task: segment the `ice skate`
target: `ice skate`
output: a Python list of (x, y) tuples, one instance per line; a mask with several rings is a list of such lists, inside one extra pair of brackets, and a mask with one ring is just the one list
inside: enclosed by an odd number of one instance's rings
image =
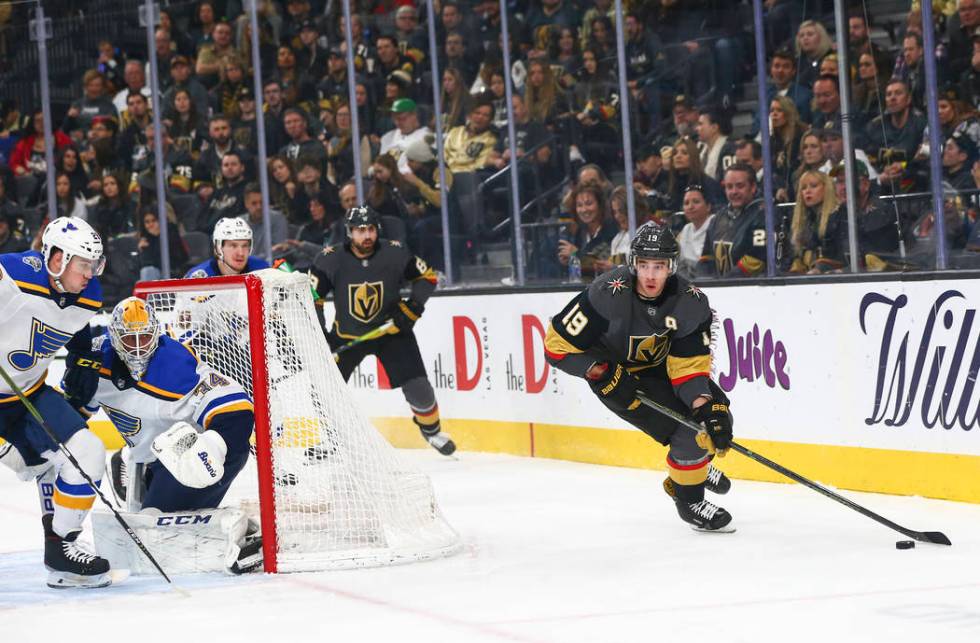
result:
[(449, 456), (455, 452), (456, 448), (455, 444), (448, 434), (442, 432), (438, 423), (430, 427), (420, 424), (417, 420), (413, 420), (417, 424), (424, 439), (442, 455)]
[(73, 532), (63, 538), (55, 533), (52, 528), (53, 515), (47, 514), (42, 519), (45, 532), (45, 544), (44, 563), (49, 572), (47, 583), (49, 587), (58, 589), (67, 588), (100, 588), (110, 585), (112, 580), (108, 561), (84, 550), (75, 542), (80, 531)]
[(680, 500), (674, 500), (681, 519), (690, 524), (694, 531), (718, 533), (730, 533), (736, 531), (731, 525), (732, 517), (725, 509), (706, 500), (692, 503), (687, 503)]

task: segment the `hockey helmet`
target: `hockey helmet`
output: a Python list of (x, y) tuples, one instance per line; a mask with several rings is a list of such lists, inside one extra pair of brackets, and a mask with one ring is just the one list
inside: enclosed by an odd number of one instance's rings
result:
[(221, 218), (216, 224), (212, 236), (212, 242), (215, 254), (219, 260), (223, 260), (222, 246), (225, 241), (240, 240), (248, 240), (251, 246), (253, 239), (253, 233), (251, 227), (243, 219), (237, 218)]
[(45, 265), (50, 272), (50, 261), (54, 250), (59, 248), (64, 254), (64, 259), (60, 270), (56, 273), (49, 273), (56, 280), (63, 275), (66, 268), (73, 257), (78, 257), (92, 262), (93, 275), (98, 276), (102, 274), (105, 263), (105, 259), (102, 241), (97, 232), (85, 221), (77, 217), (66, 216), (56, 218), (49, 223), (42, 234), (42, 253)]
[(161, 331), (154, 309), (142, 299), (135, 297), (128, 297), (117, 304), (114, 308), (109, 326), (109, 335), (111, 344), (116, 353), (123, 361), (134, 378), (138, 380), (143, 376), (158, 345)]
[(668, 259), (671, 271), (673, 272), (680, 249), (676, 239), (668, 226), (648, 221), (637, 230), (631, 242), (630, 247), (629, 267), (631, 272), (635, 274), (638, 259)]
[(377, 211), (369, 205), (361, 205), (350, 208), (345, 217), (345, 225), (349, 236), (352, 229), (364, 226), (374, 225), (378, 231), (379, 237), (381, 233), (381, 218)]

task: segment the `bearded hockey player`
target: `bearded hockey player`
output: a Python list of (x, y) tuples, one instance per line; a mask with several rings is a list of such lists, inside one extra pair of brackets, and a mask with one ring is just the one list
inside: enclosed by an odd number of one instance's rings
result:
[[(553, 317), (546, 336), (545, 355), (551, 364), (569, 374), (584, 378), (603, 404), (620, 417), (668, 448), (666, 491), (674, 500), (680, 517), (698, 531), (732, 532), (730, 513), (705, 499), (705, 488), (723, 494), (730, 489), (730, 480), (710, 464), (714, 454), (723, 455), (733, 437), (727, 397), (710, 378), (711, 360), (710, 348), (712, 315), (705, 294), (673, 273), (679, 246), (669, 228), (652, 223), (643, 224), (632, 241), (628, 266), (616, 268), (602, 275)], [(686, 414), (704, 426), (704, 434), (698, 434), (640, 403), (638, 392), (676, 411)]]
[[(199, 360), (191, 349), (162, 333), (152, 305), (131, 296), (115, 306), (107, 333), (93, 340), (91, 353), (70, 353), (63, 384), (68, 401), (92, 414), (101, 406), (126, 442), (129, 450), (128, 467), (144, 464), (146, 472), (135, 477), (136, 493), (142, 500), (129, 503), (130, 510), (154, 509), (153, 515), (217, 508), (249, 456), (249, 439), (254, 425), (252, 401), (242, 386)], [(129, 519), (137, 530), (143, 524), (136, 516)], [(119, 461), (114, 458), (114, 474), (120, 474)], [(257, 554), (259, 547), (251, 542), (250, 553)]]
[[(329, 246), (318, 256), (310, 270), (311, 282), (319, 296), (318, 311), (322, 310), (322, 299), (333, 290), (336, 312), (332, 330), (326, 336), (332, 351), (389, 321), (393, 322), (387, 333), (376, 339), (360, 343), (339, 354), (338, 366), (345, 382), (366, 355), (376, 355), (387, 373), (393, 388), (401, 388), (414, 416), (413, 420), (428, 443), (444, 455), (451, 455), (457, 448), (447, 433), (441, 431), (438, 408), (433, 388), (428, 380), (413, 327), (423, 312), (425, 303), (436, 287), (436, 275), (423, 259), (413, 255), (397, 241), (381, 239), (380, 216), (369, 205), (350, 208), (346, 216), (348, 241), (341, 245)], [(405, 284), (410, 285), (411, 293), (408, 299), (400, 299), (399, 290)]]
[(214, 257), (190, 269), (184, 278), (195, 278), (237, 275), (271, 267), (266, 260), (251, 255), (253, 236), (252, 230), (244, 220), (236, 218), (222, 218), (216, 223), (212, 236), (212, 246)]
[[(0, 361), (16, 386), (28, 397), (60, 441), (75, 457), (86, 474), (98, 485), (104, 468), (105, 450), (101, 440), (88, 429), (85, 421), (56, 390), (45, 384), (45, 375), (59, 348), (87, 347), (92, 343), (89, 322), (102, 305), (102, 293), (98, 278), (104, 266), (103, 244), (97, 233), (84, 221), (75, 217), (59, 217), (50, 222), (42, 234), (42, 251), (0, 255), (0, 327)], [(111, 583), (108, 562), (81, 549), (76, 541), (95, 498), (95, 491), (64, 456), (12, 389), (0, 380), (0, 437), (7, 442), (0, 447), (0, 460), (25, 480), (36, 478), (41, 500), (45, 538), (44, 563), (49, 572), (47, 584), (55, 588), (77, 587), (84, 588), (103, 587)]]

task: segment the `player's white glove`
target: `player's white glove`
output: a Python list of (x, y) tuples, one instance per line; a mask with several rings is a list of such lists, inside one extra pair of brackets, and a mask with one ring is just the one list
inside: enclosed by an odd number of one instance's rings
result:
[(224, 474), (224, 463), (227, 447), (222, 437), (214, 431), (205, 431), (199, 434), (195, 427), (185, 422), (177, 422), (169, 429), (154, 439), (152, 445), (152, 450), (158, 459), (177, 480), (185, 486), (200, 489), (205, 488), (221, 480)]

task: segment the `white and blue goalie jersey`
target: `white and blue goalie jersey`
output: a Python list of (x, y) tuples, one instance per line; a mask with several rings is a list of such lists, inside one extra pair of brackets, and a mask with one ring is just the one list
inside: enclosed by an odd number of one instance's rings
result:
[[(102, 290), (97, 278), (91, 279), (85, 290), (78, 294), (60, 293), (51, 287), (48, 272), (40, 252), (29, 251), (24, 253), (0, 254), (0, 359), (16, 385), (28, 396), (44, 384), (46, 373), (58, 350), (72, 342), (69, 348), (76, 346), (87, 351), (91, 341), (89, 322), (102, 305)], [(0, 404), (17, 402), (17, 397), (4, 381), (0, 380)]]
[(95, 343), (102, 356), (99, 384), (94, 397), (87, 405), (87, 410), (94, 411), (101, 407), (129, 446), (135, 462), (144, 463), (156, 460), (151, 448), (153, 439), (181, 420), (220, 433), (231, 450), (235, 444), (245, 445), (254, 427), (252, 400), (242, 386), (199, 360), (191, 349), (166, 335), (162, 336), (142, 378), (134, 381), (122, 360), (117, 357), (106, 334), (96, 339)]

